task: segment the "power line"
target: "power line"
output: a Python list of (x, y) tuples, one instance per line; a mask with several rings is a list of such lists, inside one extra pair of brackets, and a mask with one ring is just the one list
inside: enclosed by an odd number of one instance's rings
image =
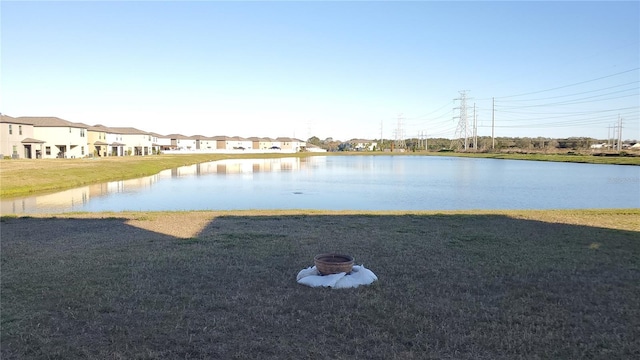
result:
[(579, 82), (562, 86), (547, 89), (536, 91), (531, 92), (505, 96), (498, 97), (496, 98), (501, 99), (521, 96), (541, 93), (549, 91), (557, 90), (565, 88), (583, 84), (608, 78), (638, 70), (640, 69), (639, 66), (635, 68), (631, 69), (597, 78)]

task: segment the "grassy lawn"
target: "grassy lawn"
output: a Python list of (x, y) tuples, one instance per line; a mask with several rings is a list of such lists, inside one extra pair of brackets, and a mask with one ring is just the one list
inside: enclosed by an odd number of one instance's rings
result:
[[(102, 213), (25, 217), (5, 216), (0, 223), (1, 253), (1, 359), (60, 359), (83, 358), (114, 359), (327, 359), (514, 359), (518, 358), (589, 359), (628, 359), (640, 356), (640, 209), (549, 211), (427, 212), (397, 213), (290, 211)], [(296, 272), (311, 265), (314, 254), (334, 250), (350, 254), (380, 277), (372, 286), (341, 290), (310, 288), (295, 283)]]
[(439, 156), (450, 156), (501, 159), (540, 161), (566, 162), (599, 164), (622, 165), (640, 165), (640, 156), (635, 154), (624, 156), (601, 156), (578, 154), (543, 154), (495, 153), (429, 153)]

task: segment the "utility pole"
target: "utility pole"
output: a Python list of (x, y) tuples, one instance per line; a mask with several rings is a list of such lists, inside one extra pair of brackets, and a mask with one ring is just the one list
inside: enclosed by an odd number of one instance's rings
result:
[(476, 105), (474, 102), (474, 109), (473, 118), (474, 116), (473, 123), (473, 143), (474, 151), (477, 152), (477, 120)]
[(618, 117), (618, 143), (617, 150), (620, 151), (621, 151), (622, 147), (622, 119), (619, 114)]
[(492, 136), (491, 134), (492, 140), (492, 150), (495, 149), (495, 139), (494, 135), (495, 119), (495, 98), (492, 98)]
[(381, 119), (380, 126), (380, 150), (383, 151), (383, 122)]
[(428, 151), (428, 140), (427, 133), (425, 130), (424, 134), (425, 138), (425, 151), (429, 152)]

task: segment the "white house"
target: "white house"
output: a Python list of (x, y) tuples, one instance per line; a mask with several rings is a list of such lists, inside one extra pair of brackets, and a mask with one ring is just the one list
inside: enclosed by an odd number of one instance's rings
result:
[(195, 135), (190, 137), (190, 139), (194, 139), (195, 141), (195, 149), (202, 152), (209, 152), (215, 150), (216, 148), (217, 143), (215, 139), (211, 137), (207, 137), (202, 135)]
[(348, 141), (352, 146), (354, 150), (361, 151), (373, 151), (376, 146), (377, 148), (377, 142), (373, 141), (374, 140), (360, 139), (353, 139)]
[(173, 150), (183, 150), (196, 151), (196, 138), (191, 138), (181, 134), (171, 134), (166, 136), (171, 139), (171, 145)]
[(171, 139), (171, 137), (151, 132), (152, 137), (155, 139), (154, 144), (158, 149), (160, 151), (169, 150), (173, 149)]
[(124, 144), (125, 155), (144, 156), (153, 154), (154, 143), (153, 140), (154, 137), (148, 132), (131, 127), (110, 127), (110, 130), (114, 133), (121, 135), (122, 141)]

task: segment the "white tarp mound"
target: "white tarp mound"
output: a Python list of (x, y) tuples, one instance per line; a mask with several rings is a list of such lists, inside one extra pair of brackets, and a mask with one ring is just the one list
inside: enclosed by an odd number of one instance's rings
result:
[(328, 275), (321, 275), (315, 266), (304, 269), (299, 272), (297, 276), (297, 281), (298, 283), (312, 287), (330, 287), (335, 289), (342, 288), (356, 288), (361, 285), (369, 285), (378, 279), (377, 277), (371, 270), (367, 269), (362, 265), (354, 265), (350, 274), (346, 274), (345, 272)]

